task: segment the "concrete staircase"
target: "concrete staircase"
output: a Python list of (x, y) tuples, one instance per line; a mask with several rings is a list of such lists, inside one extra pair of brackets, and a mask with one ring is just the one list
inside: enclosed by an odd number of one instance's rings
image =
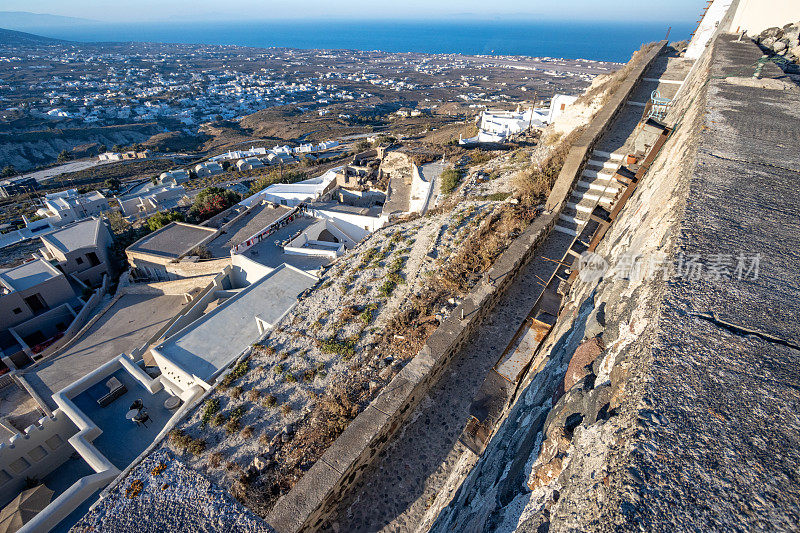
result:
[(615, 199), (624, 186), (621, 182), (615, 179), (614, 175), (622, 163), (623, 154), (605, 152), (598, 150), (594, 150), (591, 158), (587, 163), (576, 186), (568, 200), (554, 229), (563, 233), (574, 236), (579, 235), (597, 204), (610, 210)]

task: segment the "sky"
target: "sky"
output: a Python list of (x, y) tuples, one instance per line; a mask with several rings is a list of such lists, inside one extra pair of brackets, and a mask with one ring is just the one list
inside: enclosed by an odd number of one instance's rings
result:
[(0, 0), (0, 11), (24, 11), (90, 19), (105, 22), (251, 20), (327, 18), (348, 19), (438, 19), (459, 18), (593, 20), (637, 20), (688, 22), (696, 20), (705, 4), (704, 0), (674, 0), (659, 3), (658, 8), (654, 10), (654, 3), (641, 0), (564, 0), (560, 1), (524, 0), (406, 0), (397, 1), (365, 0), (130, 0)]

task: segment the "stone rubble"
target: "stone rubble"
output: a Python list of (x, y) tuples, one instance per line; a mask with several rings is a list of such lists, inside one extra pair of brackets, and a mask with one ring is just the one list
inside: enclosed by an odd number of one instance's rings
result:
[(755, 39), (759, 46), (766, 51), (774, 53), (783, 57), (787, 60), (791, 62), (784, 67), (787, 72), (791, 73), (800, 74), (800, 66), (797, 61), (800, 61), (800, 21), (795, 23), (786, 25), (781, 28), (775, 27), (769, 28), (761, 32)]

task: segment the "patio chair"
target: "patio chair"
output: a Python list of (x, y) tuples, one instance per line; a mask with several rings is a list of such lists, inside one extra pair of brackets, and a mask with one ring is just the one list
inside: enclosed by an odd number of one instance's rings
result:
[(130, 405), (129, 410), (141, 410), (143, 407), (143, 402), (141, 398), (137, 399)]
[(139, 414), (134, 417), (133, 420), (137, 425), (142, 425), (146, 428), (147, 427), (146, 422), (150, 419), (149, 415), (145, 409), (142, 409), (139, 413)]

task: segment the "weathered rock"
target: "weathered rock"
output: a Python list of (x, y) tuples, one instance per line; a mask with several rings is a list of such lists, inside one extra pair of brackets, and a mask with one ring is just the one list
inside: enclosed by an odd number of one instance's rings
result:
[(592, 372), (591, 365), (603, 351), (604, 348), (601, 337), (594, 337), (582, 343), (575, 351), (571, 359), (564, 377), (562, 386), (564, 391), (570, 390), (575, 384), (581, 381)]

